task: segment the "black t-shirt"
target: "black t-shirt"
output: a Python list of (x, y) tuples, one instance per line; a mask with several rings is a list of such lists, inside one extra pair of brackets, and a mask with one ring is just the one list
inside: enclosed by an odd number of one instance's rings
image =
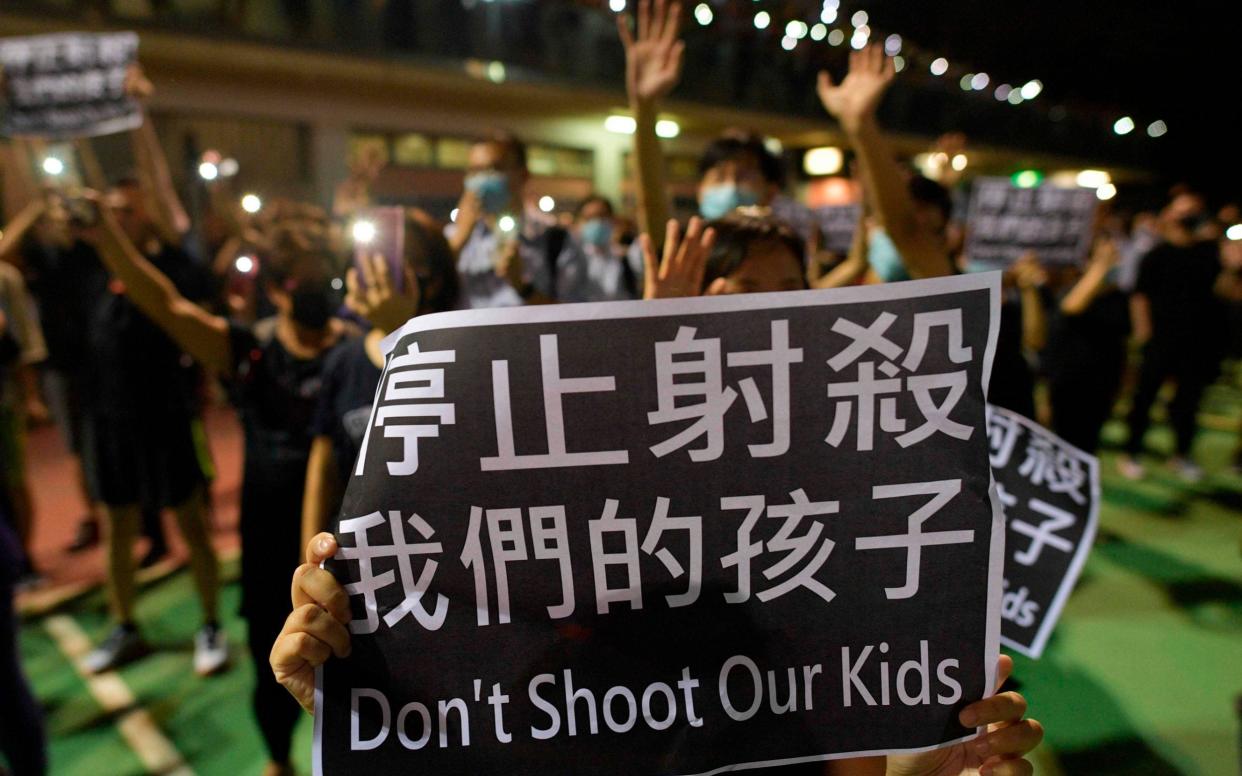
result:
[(94, 247), (78, 239), (66, 249), (43, 246), (28, 241), (21, 252), (27, 286), (38, 306), (41, 326), (48, 351), (47, 366), (59, 370), (81, 373), (88, 348), (88, 325), (93, 311), (107, 292), (108, 276)]
[(1006, 292), (1000, 309), (1000, 323), (988, 394), (989, 403), (1006, 408), (1030, 418), (1034, 416), (1034, 376), (1023, 352), (1022, 302), (1016, 292)]
[(381, 369), (375, 366), (367, 356), (364, 336), (344, 343), (329, 356), (324, 366), (323, 385), (312, 428), (313, 435), (331, 437), (342, 485), (347, 483), (364, 436), (381, 374)]
[(1057, 314), (1051, 323), (1048, 344), (1041, 360), (1045, 371), (1053, 384), (1074, 385), (1089, 384), (1098, 385), (1112, 392), (1119, 384), (1126, 357), (1126, 344), (1130, 331), (1130, 322), (1127, 295), (1114, 287), (1101, 292), (1082, 313), (1077, 315)]
[(1150, 303), (1153, 341), (1201, 352), (1219, 347), (1224, 338), (1224, 305), (1214, 292), (1214, 286), (1221, 271), (1221, 265), (1217, 245), (1211, 242), (1199, 242), (1183, 248), (1164, 242), (1156, 246), (1141, 259), (1135, 291), (1146, 296)]
[[(169, 337), (125, 296), (123, 287), (114, 280), (107, 282), (105, 290), (90, 311), (87, 330), (88, 397), (93, 411), (110, 416), (129, 416), (154, 414), (191, 415), (196, 409), (201, 370)], [(148, 257), (152, 264), (170, 279), (182, 295), (191, 300), (201, 301), (209, 294), (210, 284), (206, 271), (179, 248), (165, 245), (158, 254)]]

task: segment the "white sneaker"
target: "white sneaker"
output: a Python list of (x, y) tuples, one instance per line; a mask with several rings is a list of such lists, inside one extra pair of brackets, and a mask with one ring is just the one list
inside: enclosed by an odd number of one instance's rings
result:
[(99, 645), (83, 658), (82, 666), (89, 674), (97, 674), (112, 670), (145, 654), (146, 647), (137, 630), (131, 626), (116, 625)]
[(1204, 476), (1204, 472), (1202, 468), (1189, 459), (1178, 457), (1170, 460), (1170, 466), (1181, 480), (1189, 484), (1195, 484), (1201, 482)]
[(204, 625), (197, 634), (195, 638), (194, 669), (199, 676), (208, 676), (221, 670), (228, 663), (228, 649), (225, 634), (215, 625)]
[(1135, 459), (1129, 456), (1122, 456), (1117, 459), (1117, 469), (1119, 474), (1124, 478), (1128, 480), (1135, 481), (1141, 480), (1145, 475), (1144, 467)]

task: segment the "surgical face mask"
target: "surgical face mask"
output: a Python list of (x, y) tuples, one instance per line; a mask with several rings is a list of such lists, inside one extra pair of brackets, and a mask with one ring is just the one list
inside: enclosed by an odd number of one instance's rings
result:
[(466, 189), (478, 197), (485, 212), (492, 215), (498, 215), (506, 210), (511, 200), (511, 193), (507, 175), (493, 171), (471, 173), (466, 176), (464, 183)]
[(580, 233), (583, 243), (605, 250), (612, 244), (613, 226), (610, 220), (603, 218), (592, 218), (583, 222), (580, 228)]
[(326, 282), (309, 281), (301, 283), (291, 294), (291, 316), (296, 323), (309, 329), (320, 330), (327, 326), (338, 305), (337, 295)]
[(876, 229), (871, 232), (868, 248), (867, 260), (869, 264), (879, 278), (884, 282), (891, 282), (902, 281), (910, 279), (900, 255), (891, 239), (883, 230)]
[(700, 200), (700, 212), (703, 217), (709, 220), (714, 220), (722, 217), (739, 207), (758, 205), (759, 199), (758, 193), (748, 188), (739, 188), (735, 183), (714, 185), (703, 189)]

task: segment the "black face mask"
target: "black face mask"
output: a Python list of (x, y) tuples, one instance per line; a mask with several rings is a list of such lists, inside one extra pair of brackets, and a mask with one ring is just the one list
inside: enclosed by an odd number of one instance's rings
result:
[(307, 328), (316, 330), (325, 328), (339, 304), (336, 294), (326, 282), (307, 282), (299, 285), (291, 294), (291, 315), (294, 321)]
[(1179, 225), (1185, 230), (1192, 233), (1197, 231), (1209, 221), (1208, 217), (1204, 214), (1197, 214), (1193, 215), (1188, 215), (1178, 219)]

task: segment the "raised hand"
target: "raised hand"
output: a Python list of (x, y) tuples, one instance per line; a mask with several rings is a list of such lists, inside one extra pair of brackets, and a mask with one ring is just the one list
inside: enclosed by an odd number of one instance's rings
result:
[(1048, 274), (1039, 261), (1037, 254), (1033, 251), (1027, 251), (1015, 262), (1011, 269), (1014, 280), (1018, 288), (1024, 290), (1032, 290), (1044, 286), (1048, 280)]
[(838, 120), (846, 131), (855, 130), (865, 121), (874, 116), (884, 94), (894, 77), (895, 69), (892, 59), (886, 56), (880, 45), (870, 45), (859, 51), (851, 52), (848, 73), (841, 83), (835, 85), (827, 71), (820, 71), (817, 88), (817, 93), (825, 109)]
[(295, 570), (291, 592), (293, 609), (272, 648), (268, 661), (275, 677), (309, 713), (314, 711), (315, 669), (332, 656), (347, 657), (351, 648), (348, 627), (351, 617), (348, 595), (333, 575), (318, 565), (335, 554), (338, 546), (330, 533), (321, 533), (313, 537), (307, 548), (307, 562)]
[(124, 84), (125, 95), (143, 102), (147, 102), (154, 92), (154, 87), (151, 81), (146, 77), (142, 67), (136, 63), (129, 66), (126, 72)]
[(417, 277), (403, 262), (403, 291), (398, 292), (393, 288), (387, 263), (382, 255), (376, 254), (366, 257), (360, 262), (362, 270), (362, 284), (355, 268), (350, 268), (346, 275), (347, 293), (345, 302), (347, 307), (369, 322), (374, 327), (388, 333), (394, 331), (418, 313), (420, 293)]
[(704, 229), (703, 219), (695, 217), (690, 220), (683, 240), (680, 235), (680, 225), (674, 220), (670, 220), (667, 225), (662, 259), (657, 259), (654, 247), (649, 235), (645, 233), (640, 237), (644, 261), (644, 299), (688, 297), (701, 295), (707, 260), (715, 243), (716, 235), (712, 228)]
[(617, 15), (618, 30), (626, 52), (626, 86), (631, 102), (653, 103), (667, 96), (681, 79), (685, 45), (679, 38), (682, 3), (663, 0), (641, 0), (636, 15), (636, 32), (631, 32), (628, 17), (622, 14)]
[[(1024, 759), (1043, 739), (1043, 729), (1039, 722), (1024, 718), (1028, 704), (1020, 693), (1010, 691), (970, 704), (959, 713), (959, 721), (966, 727), (985, 726), (987, 731), (982, 735), (950, 747), (910, 755), (888, 756), (887, 776), (1031, 776), (1033, 766)], [(999, 685), (1012, 673), (1013, 661), (1008, 655), (1001, 655), (998, 665)]]

